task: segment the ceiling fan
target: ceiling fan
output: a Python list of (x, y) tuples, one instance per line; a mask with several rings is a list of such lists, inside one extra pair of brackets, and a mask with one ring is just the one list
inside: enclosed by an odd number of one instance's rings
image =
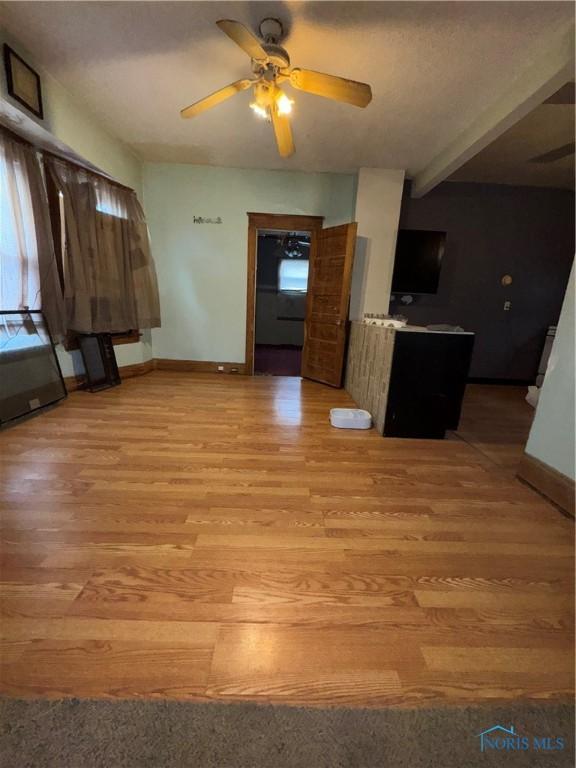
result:
[(267, 18), (260, 23), (259, 30), (262, 40), (258, 38), (240, 22), (229, 20), (216, 21), (217, 26), (251, 58), (253, 77), (239, 80), (211, 94), (205, 98), (181, 110), (182, 118), (193, 118), (240, 92), (250, 88), (254, 88), (254, 99), (250, 106), (257, 115), (272, 122), (279, 153), (283, 157), (289, 157), (295, 150), (289, 118), (293, 102), (281, 88), (281, 84), (288, 83), (296, 89), (363, 108), (369, 104), (372, 98), (371, 87), (367, 84), (335, 76), (298, 68), (290, 69), (290, 59), (288, 53), (279, 43), (283, 36), (283, 28), (279, 19)]

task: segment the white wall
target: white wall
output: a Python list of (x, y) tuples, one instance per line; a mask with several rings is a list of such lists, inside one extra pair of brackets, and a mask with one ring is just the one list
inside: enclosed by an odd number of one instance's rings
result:
[(355, 214), (355, 218), (358, 223), (358, 238), (351, 294), (350, 315), (351, 319), (361, 319), (364, 313), (388, 313), (396, 243), (405, 172), (401, 170), (362, 168), (359, 170)]
[(574, 264), (571, 272), (556, 334), (538, 404), (526, 448), (527, 453), (570, 478), (575, 480), (575, 298), (576, 286)]
[[(249, 170), (175, 164), (145, 164), (144, 195), (159, 283), (162, 313), (162, 328), (153, 330), (154, 357), (159, 358), (243, 362), (245, 358), (248, 212), (281, 213), (299, 215), (324, 215), (326, 227), (353, 220), (356, 178), (351, 175)], [(222, 218), (223, 224), (193, 224), (193, 216)]]
[[(0, 44), (6, 42), (41, 74), (44, 120), (40, 120), (26, 110), (7, 93), (4, 67), (0, 67), (0, 102), (8, 104), (7, 108), (2, 110), (2, 114), (9, 115), (15, 114), (25, 135), (33, 134), (34, 123), (41, 128), (37, 131), (38, 139), (44, 139), (43, 132), (70, 148), (83, 158), (127, 186), (133, 188), (142, 200), (142, 179), (143, 163), (130, 147), (102, 127), (95, 116), (88, 112), (84, 106), (77, 103), (63, 87), (47, 72), (36, 65), (33, 56), (16, 40), (0, 27)], [(119, 366), (142, 362), (151, 359), (151, 333), (146, 331), (140, 343), (115, 346)], [(83, 370), (80, 354), (68, 352), (58, 345), (58, 355), (64, 376), (70, 376)]]

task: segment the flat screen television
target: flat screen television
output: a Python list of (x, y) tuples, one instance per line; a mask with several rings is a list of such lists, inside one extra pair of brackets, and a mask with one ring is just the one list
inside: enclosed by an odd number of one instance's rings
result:
[(438, 287), (441, 265), (445, 248), (446, 232), (422, 230), (412, 230), (400, 229), (398, 235), (392, 283), (392, 292), (407, 294), (436, 294)]

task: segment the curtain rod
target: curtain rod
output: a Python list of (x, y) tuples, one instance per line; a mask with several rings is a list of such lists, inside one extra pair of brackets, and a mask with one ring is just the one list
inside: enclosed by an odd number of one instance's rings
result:
[(121, 183), (101, 172), (94, 170), (66, 157), (42, 148), (34, 144), (0, 122), (0, 130), (6, 133), (12, 139), (22, 144), (31, 147), (44, 157), (55, 159), (68, 164), (85, 172), (100, 178), (112, 185), (135, 194), (135, 190)]

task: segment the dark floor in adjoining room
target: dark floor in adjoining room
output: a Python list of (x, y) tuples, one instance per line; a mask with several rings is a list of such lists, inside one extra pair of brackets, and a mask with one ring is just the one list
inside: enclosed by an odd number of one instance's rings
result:
[(300, 376), (301, 372), (301, 367), (302, 347), (293, 345), (273, 345), (255, 344), (254, 369), (254, 373), (262, 375), (293, 376)]

